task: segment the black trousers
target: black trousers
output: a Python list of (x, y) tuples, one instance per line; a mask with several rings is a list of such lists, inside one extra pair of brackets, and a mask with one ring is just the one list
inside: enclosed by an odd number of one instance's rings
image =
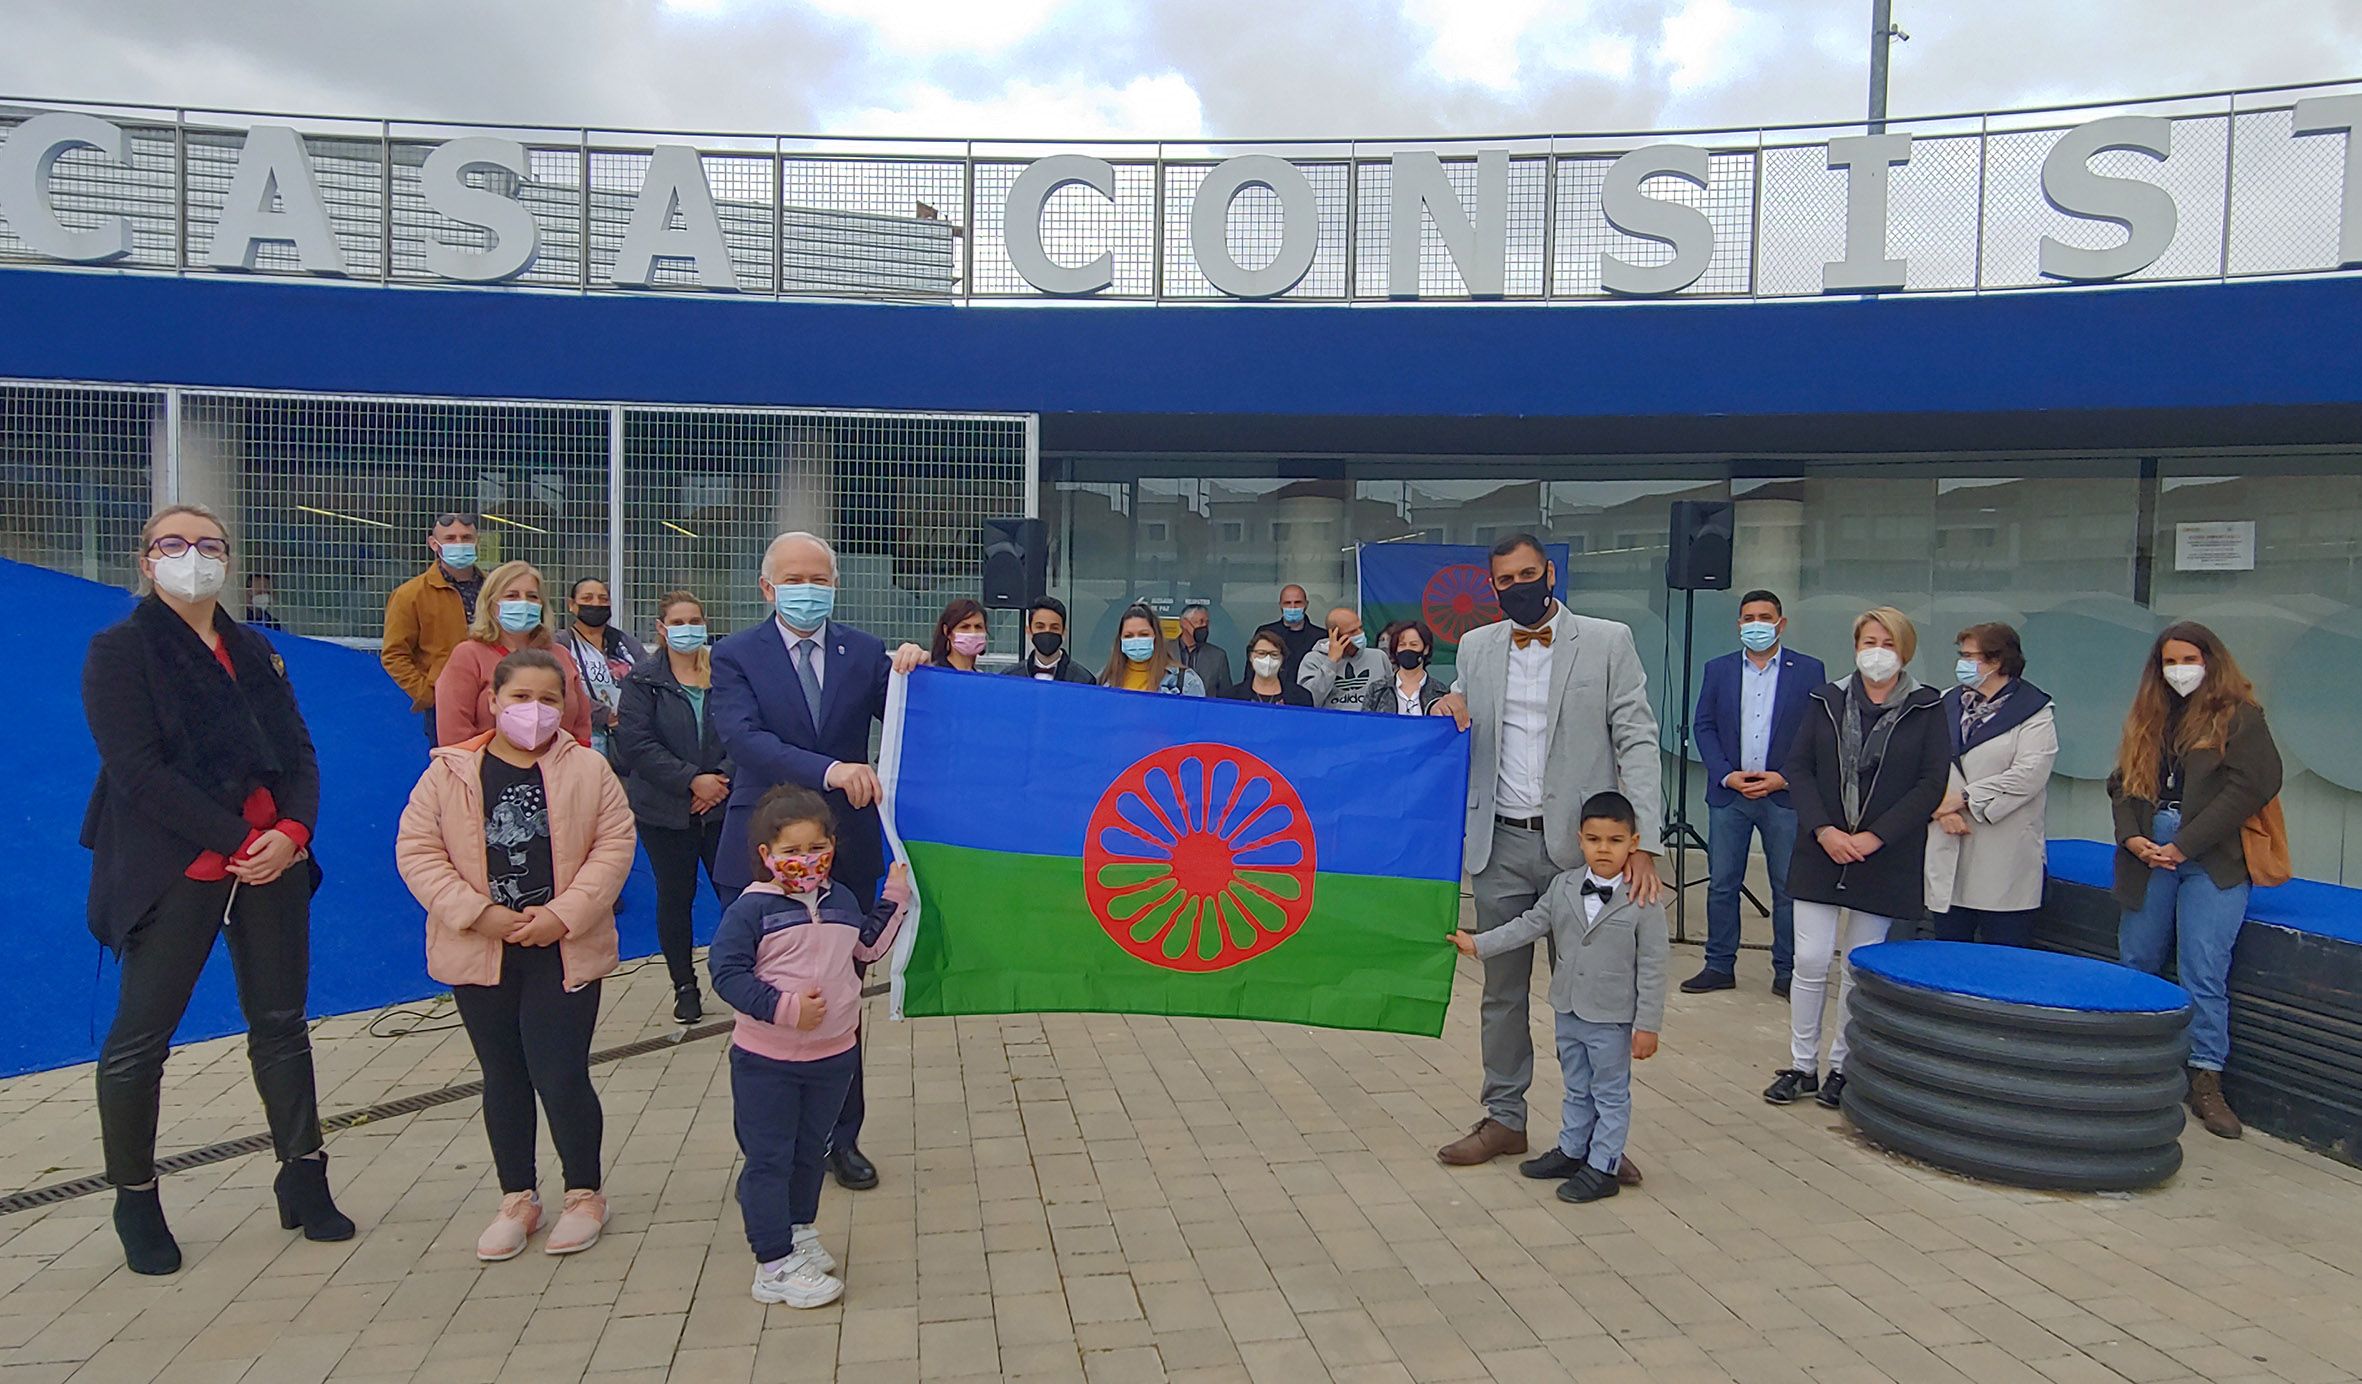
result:
[(721, 811), (707, 812), (703, 823), (687, 828), (657, 827), (644, 822), (639, 825), (640, 840), (646, 852), (656, 885), (656, 927), (659, 944), (675, 990), (698, 983), (693, 956), (692, 912), (700, 863), (718, 900), (726, 905), (730, 901), (714, 874), (721, 834)]
[(536, 1189), (536, 1096), (547, 1117), (568, 1190), (599, 1190), (603, 1111), (588, 1067), (602, 984), (596, 981), (573, 993), (565, 991), (559, 946), (503, 948), (500, 982), (489, 986), (454, 986), (454, 999), (483, 1071), (483, 1120), (504, 1194)]
[(1973, 942), (2023, 947), (2031, 946), (2034, 919), (2039, 910), (2003, 911), (1976, 909), (1956, 906), (1945, 912), (1932, 915), (1932, 935), (1939, 940)]
[[(248, 1055), (279, 1160), (286, 1161), (314, 1153), (323, 1147), (306, 1017), (311, 883), (309, 866), (297, 865), (268, 886), (232, 888), (233, 881), (176, 881), (127, 939), (122, 950), (118, 1009), (100, 1054), (95, 1081), (107, 1180), (118, 1187), (152, 1182), (162, 1075), (170, 1044), (217, 938), (225, 935), (240, 1003), (248, 1028)], [(224, 906), (231, 908), (231, 923), (224, 929)]]

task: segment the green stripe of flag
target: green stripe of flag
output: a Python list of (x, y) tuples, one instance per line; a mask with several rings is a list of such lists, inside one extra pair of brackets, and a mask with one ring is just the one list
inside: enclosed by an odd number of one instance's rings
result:
[(1086, 907), (1082, 859), (994, 852), (922, 842), (905, 842), (924, 908), (904, 979), (903, 1011), (910, 1016), (1042, 1012), (1114, 1012), (1256, 1019), (1435, 1036), (1441, 1031), (1456, 958), (1447, 938), (1460, 915), (1457, 881), (1317, 874), (1312, 910), (1296, 933), (1271, 950), (1219, 971), (1187, 974), (1135, 959), (1112, 940)]

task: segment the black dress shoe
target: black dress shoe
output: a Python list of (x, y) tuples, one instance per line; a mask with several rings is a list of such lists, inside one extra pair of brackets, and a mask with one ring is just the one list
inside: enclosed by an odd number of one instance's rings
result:
[(1763, 1092), (1763, 1099), (1768, 1103), (1785, 1106), (1794, 1103), (1800, 1096), (1813, 1094), (1820, 1088), (1816, 1074), (1793, 1069), (1784, 1069), (1776, 1073), (1774, 1082)]
[(142, 1191), (118, 1187), (113, 1215), (114, 1224), (124, 1249), (127, 1266), (136, 1274), (158, 1276), (176, 1273), (182, 1265), (182, 1253), (167, 1225), (161, 1210), (159, 1189), (152, 1186)]
[(1787, 974), (1775, 974), (1771, 987), (1772, 992), (1776, 996), (1784, 999), (1790, 997), (1791, 985), (1791, 977)]
[(1617, 1178), (1585, 1164), (1557, 1189), (1556, 1195), (1560, 1200), (1579, 1204), (1593, 1202), (1617, 1195), (1620, 1190)]
[(1841, 1108), (1844, 1088), (1847, 1079), (1842, 1072), (1833, 1072), (1820, 1089), (1815, 1097), (1818, 1104), (1832, 1110)]
[(1679, 989), (1684, 993), (1693, 994), (1732, 989), (1736, 987), (1735, 975), (1731, 972), (1707, 968), (1679, 984)]
[(1554, 1145), (1541, 1156), (1519, 1163), (1519, 1172), (1527, 1178), (1541, 1180), (1563, 1180), (1572, 1176), (1583, 1164), (1583, 1160), (1566, 1155), (1561, 1149)]
[(838, 1184), (849, 1190), (866, 1190), (878, 1186), (879, 1176), (876, 1167), (855, 1147), (849, 1146), (841, 1149), (832, 1149), (828, 1156), (828, 1164)]
[(327, 1161), (324, 1156), (296, 1158), (283, 1163), (274, 1185), (283, 1229), (302, 1229), (306, 1239), (321, 1242), (339, 1242), (351, 1239), (357, 1231), (354, 1222), (337, 1208), (332, 1200), (326, 1176)]
[(676, 1022), (684, 1025), (693, 1024), (701, 1020), (703, 1014), (699, 987), (693, 983), (677, 987), (674, 1017)]

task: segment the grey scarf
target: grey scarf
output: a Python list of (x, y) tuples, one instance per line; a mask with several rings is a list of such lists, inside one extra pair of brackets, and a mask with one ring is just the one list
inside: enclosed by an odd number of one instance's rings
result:
[(1848, 705), (1840, 708), (1837, 749), (1843, 804), (1849, 828), (1859, 832), (1862, 806), (1860, 766), (1868, 759), (1882, 761), (1895, 728), (1908, 701), (1920, 685), (1907, 670), (1900, 673), (1896, 682), (1866, 735), (1850, 704), (1860, 675), (1849, 678), (1846, 685)]

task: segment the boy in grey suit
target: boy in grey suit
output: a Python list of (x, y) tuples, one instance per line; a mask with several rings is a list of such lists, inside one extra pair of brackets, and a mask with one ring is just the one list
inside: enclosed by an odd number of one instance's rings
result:
[(1564, 1179), (1556, 1194), (1564, 1202), (1586, 1203), (1618, 1194), (1620, 1164), (1630, 1128), (1632, 1062), (1654, 1055), (1664, 1010), (1668, 945), (1666, 919), (1660, 903), (1634, 903), (1622, 872), (1639, 842), (1637, 813), (1628, 797), (1613, 791), (1596, 794), (1582, 804), (1579, 830), (1586, 868), (1561, 872), (1535, 906), (1501, 925), (1477, 934), (1458, 930), (1450, 938), (1461, 954), (1482, 959), (1550, 935), (1557, 950), (1548, 996), (1556, 1017), (1557, 1046), (1566, 1089), (1561, 1135), (1555, 1147), (1519, 1166), (1526, 1177)]

